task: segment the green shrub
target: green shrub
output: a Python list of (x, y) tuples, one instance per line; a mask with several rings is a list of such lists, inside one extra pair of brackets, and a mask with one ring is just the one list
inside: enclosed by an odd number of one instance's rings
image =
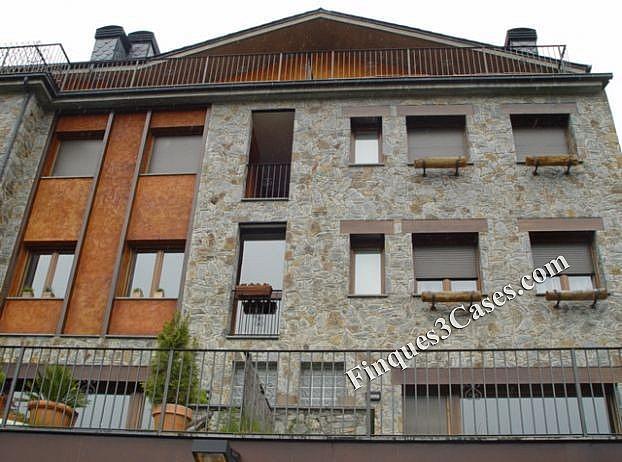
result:
[[(199, 389), (199, 378), (195, 358), (197, 354), (193, 351), (179, 351), (196, 347), (196, 341), (191, 338), (189, 331), (189, 320), (176, 312), (174, 318), (164, 326), (157, 339), (159, 350), (155, 352), (151, 362), (151, 373), (144, 386), (147, 397), (153, 404), (174, 403), (184, 405), (185, 403), (194, 404), (207, 401), (206, 394)], [(169, 358), (172, 354), (172, 360), (169, 384), (166, 397), (164, 396)]]
[(30, 388), (29, 399), (46, 400), (61, 403), (74, 408), (85, 407), (87, 404), (87, 397), (80, 389), (80, 382), (73, 377), (71, 370), (67, 367), (59, 365), (48, 365), (43, 372), (39, 372), (37, 376), (34, 380)]
[(6, 375), (3, 370), (0, 369), (0, 386), (1, 388), (4, 384), (6, 379)]

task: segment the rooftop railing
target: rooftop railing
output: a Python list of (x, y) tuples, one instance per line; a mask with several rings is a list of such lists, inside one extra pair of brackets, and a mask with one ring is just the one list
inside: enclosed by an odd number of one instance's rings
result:
[[(426, 48), (318, 51), (183, 57), (69, 63), (60, 45), (35, 45), (31, 46), (0, 48), (0, 75), (33, 72), (48, 72), (61, 92), (194, 86), (226, 84), (243, 84), (268, 82), (324, 81), (354, 79), (436, 77), (529, 74), (559, 74), (568, 72), (572, 66), (565, 59), (565, 45), (554, 45), (523, 48), (481, 47)], [(55, 59), (38, 56), (45, 47), (53, 47)]]
[[(406, 369), (391, 369), (379, 359), (387, 357), (388, 350), (291, 350), (287, 351), (203, 350), (160, 350), (156, 349), (0, 346), (0, 368), (6, 377), (1, 384), (0, 430), (24, 430), (92, 431), (118, 433), (163, 433), (253, 435), (318, 438), (341, 437), (368, 439), (439, 439), (569, 438), (608, 439), (621, 437), (622, 348), (486, 350), (427, 350), (408, 360)], [(344, 373), (364, 361), (375, 375), (386, 368), (388, 372), (370, 381), (363, 369), (361, 385), (356, 391)], [(163, 408), (174, 417), (162, 418)]]

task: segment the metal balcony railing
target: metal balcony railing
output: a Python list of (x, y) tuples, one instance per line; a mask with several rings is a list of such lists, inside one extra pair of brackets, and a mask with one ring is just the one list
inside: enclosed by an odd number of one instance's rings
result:
[[(318, 81), (348, 79), (465, 76), (511, 74), (560, 74), (570, 72), (586, 72), (586, 68), (568, 63), (565, 59), (566, 46), (554, 45), (523, 48), (510, 48), (487, 46), (469, 47), (316, 51), (164, 58), (153, 58), (121, 61), (69, 63), (60, 45), (35, 45), (29, 46), (0, 48), (0, 75), (33, 72), (48, 72), (61, 92), (150, 88), (269, 82)], [(55, 47), (56, 59), (40, 58), (43, 47)]]
[[(365, 380), (356, 392), (344, 372), (366, 360), (370, 371), (386, 369), (380, 358), (387, 358), (388, 351), (348, 350), (291, 350), (287, 351), (199, 350), (174, 351), (131, 348), (108, 348), (0, 346), (0, 367), (7, 377), (1, 384), (3, 393), (0, 428), (27, 431), (46, 425), (63, 431), (168, 432), (171, 422), (159, 417), (158, 409), (164, 401), (181, 416), (176, 422), (176, 433), (243, 434), (320, 437), (341, 436), (364, 439), (469, 438), (485, 439), (524, 438), (622, 438), (620, 413), (622, 373), (622, 348), (511, 350), (426, 350), (409, 360), (406, 369), (391, 369), (373, 381)], [(39, 410), (59, 410), (66, 419), (44, 420)], [(67, 391), (51, 383), (63, 376), (73, 384)], [(32, 397), (31, 391), (47, 392)]]
[(241, 299), (236, 296), (236, 292), (233, 290), (233, 310), (231, 335), (236, 336), (277, 336), (279, 331), (282, 291), (275, 290), (269, 299), (258, 298), (256, 299)]
[(247, 174), (245, 198), (265, 199), (288, 198), (289, 194), (290, 174), (291, 163), (250, 163), (247, 167)]

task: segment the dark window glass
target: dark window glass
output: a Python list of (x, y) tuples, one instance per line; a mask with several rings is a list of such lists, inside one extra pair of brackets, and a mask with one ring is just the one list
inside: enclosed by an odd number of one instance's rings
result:
[(195, 173), (201, 171), (201, 162), (203, 155), (203, 139), (202, 135), (189, 135), (185, 136), (154, 136), (152, 154), (149, 164), (148, 173)]
[(65, 140), (61, 141), (52, 171), (52, 176), (94, 176), (101, 155), (102, 147), (102, 140), (94, 140), (85, 139), (81, 140)]

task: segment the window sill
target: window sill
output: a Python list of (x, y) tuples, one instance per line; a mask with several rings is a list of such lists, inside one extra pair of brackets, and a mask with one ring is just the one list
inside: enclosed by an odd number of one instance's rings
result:
[(6, 300), (32, 300), (36, 301), (47, 300), (64, 300), (64, 297), (28, 297), (14, 296), (13, 296), (6, 297)]
[(92, 179), (95, 177), (92, 175), (68, 175), (64, 176), (60, 175), (56, 176), (49, 175), (47, 176), (41, 176), (40, 179)]
[(286, 198), (243, 198), (242, 197), (241, 202), (262, 202), (269, 201), (267, 202), (278, 201), (276, 202), (283, 201), (288, 201), (289, 197)]
[(384, 167), (385, 165), (385, 163), (361, 164), (354, 163), (350, 163), (349, 162), (348, 167)]
[(226, 339), (231, 340), (247, 340), (245, 339), (254, 340), (278, 340), (279, 338), (279, 334), (271, 335), (244, 335), (228, 334), (230, 335), (226, 335)]
[(115, 297), (115, 300), (166, 300), (178, 300), (178, 297), (130, 297), (122, 296), (120, 297)]
[(149, 177), (170, 176), (188, 176), (192, 175), (193, 176), (198, 174), (198, 172), (170, 172), (154, 173), (150, 173), (144, 172), (146, 173), (140, 173), (139, 176), (142, 177)]
[(349, 294), (348, 293), (347, 298), (386, 298), (389, 296), (386, 292), (381, 294)]

